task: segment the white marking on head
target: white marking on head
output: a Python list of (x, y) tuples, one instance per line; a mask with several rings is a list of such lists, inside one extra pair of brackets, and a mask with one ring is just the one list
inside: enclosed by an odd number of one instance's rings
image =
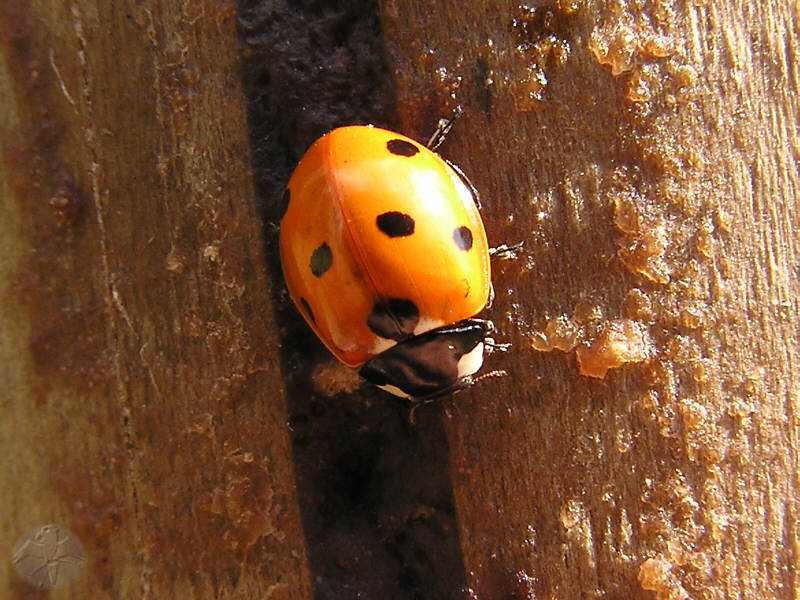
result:
[(459, 379), (466, 377), (475, 373), (481, 368), (483, 361), (484, 344), (479, 342), (474, 349), (464, 355), (459, 359), (458, 366), (458, 375)]

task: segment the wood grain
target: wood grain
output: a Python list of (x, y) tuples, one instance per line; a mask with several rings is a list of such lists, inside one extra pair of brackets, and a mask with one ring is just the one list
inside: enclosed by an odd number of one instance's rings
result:
[[(486, 381), (444, 405), (460, 534), (469, 587), (476, 598), (671, 598), (795, 597), (800, 581), (797, 574), (798, 296), (797, 262), (798, 128), (797, 11), (787, 3), (593, 2), (496, 3), (443, 1), (434, 4), (398, 0), (383, 2), (384, 23), (404, 131), (418, 132), (432, 113), (460, 103), (467, 114), (442, 150), (463, 167), (483, 194), (487, 229), (494, 243), (525, 241), (522, 259), (497, 266), (494, 282), (499, 297), (489, 313), (515, 349), (489, 365), (509, 370), (509, 377)], [(604, 334), (627, 323), (646, 336), (648, 358), (612, 368), (601, 380), (580, 375), (573, 347), (602, 346), (593, 361), (619, 357)]]
[[(412, 0), (224, 3), (7, 1), (0, 4), (0, 401), (0, 445), (6, 452), (0, 474), (0, 555), (8, 557), (18, 535), (51, 521), (75, 531), (87, 550), (86, 570), (69, 586), (38, 594), (4, 561), (0, 561), (0, 588), (8, 597), (435, 598), (793, 598), (798, 594), (798, 514), (798, 17), (797, 7), (785, 2), (700, 2)], [(459, 104), (466, 112), (439, 151), (464, 169), (482, 194), (484, 218), (492, 244), (525, 242), (518, 258), (494, 263), (495, 304), (486, 312), (512, 350), (489, 358), (487, 367), (509, 372), (416, 413), (417, 426), (409, 426), (407, 408), (341, 374), (285, 298), (274, 245), (279, 195), (296, 160), (316, 136), (337, 125), (368, 121), (422, 139)]]
[[(71, 586), (55, 590), (52, 597), (113, 598), (240, 597), (307, 598), (310, 590), (296, 498), (276, 348), (264, 342), (275, 328), (270, 309), (270, 283), (264, 276), (260, 220), (255, 216), (244, 103), (240, 85), (234, 8), (227, 3), (85, 2), (12, 2), (0, 6), (0, 88), (2, 96), (2, 276), (2, 445), (5, 450), (0, 514), (4, 553), (26, 529), (53, 521), (71, 529), (83, 542), (88, 556), (85, 571)], [(4, 559), (1, 566), (5, 597), (29, 597), (31, 590)]]

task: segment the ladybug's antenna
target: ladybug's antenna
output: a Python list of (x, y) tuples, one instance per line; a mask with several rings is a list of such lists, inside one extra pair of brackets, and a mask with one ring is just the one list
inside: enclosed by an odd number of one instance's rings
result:
[[(412, 426), (416, 424), (416, 411), (421, 407), (435, 402), (437, 398), (448, 393), (457, 393), (484, 379), (509, 376), (509, 373), (505, 370), (493, 370), (477, 376), (467, 376), (446, 390), (435, 393), (431, 396), (420, 398), (413, 403), (409, 413), (409, 422)], [(505, 351), (510, 344), (497, 344), (492, 341), (490, 343), (496, 348)]]
[(463, 110), (459, 105), (454, 110), (452, 116), (448, 119), (443, 118), (439, 120), (436, 131), (433, 134), (426, 145), (430, 150), (435, 151), (440, 146), (458, 118), (462, 114)]

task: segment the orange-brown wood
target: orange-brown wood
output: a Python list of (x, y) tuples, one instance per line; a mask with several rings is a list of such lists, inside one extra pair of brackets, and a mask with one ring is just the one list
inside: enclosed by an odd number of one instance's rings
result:
[(12, 545), (29, 529), (53, 522), (73, 531), (86, 551), (85, 567), (76, 580), (51, 592), (57, 598), (311, 597), (297, 503), (276, 345), (268, 343), (276, 328), (271, 311), (271, 282), (265, 278), (260, 221), (255, 214), (243, 96), (240, 85), (235, 6), (222, 2), (32, 2), (13, 0), (0, 4), (0, 196), (2, 258), (0, 262), (0, 443), (4, 453), (2, 466), (0, 597), (29, 598), (34, 591), (11, 565)]
[(786, 2), (473, 2), (383, 1), (383, 21), (403, 129), (413, 134), (430, 122), (430, 115), (460, 103), (466, 113), (443, 150), (471, 176), (484, 197), (484, 217), (491, 243), (525, 241), (523, 257), (496, 267), (493, 316), (513, 350), (493, 363), (511, 376), (486, 382), (443, 405), (462, 548), (469, 587), (477, 598), (792, 598), (800, 585), (797, 570), (798, 305), (798, 126), (797, 11)]
[[(9, 561), (18, 535), (51, 521), (71, 529), (86, 549), (86, 564), (75, 581), (53, 591), (51, 597), (456, 598), (792, 598), (798, 587), (798, 305), (798, 46), (796, 9), (787, 2), (703, 2), (405, 0), (299, 3), (50, 2), (10, 0), (0, 4), (0, 358), (1, 531), (0, 596), (36, 597)], [(439, 151), (464, 169), (481, 193), (490, 244), (526, 242), (518, 259), (493, 264), (496, 299), (490, 314), (511, 351), (489, 358), (487, 367), (509, 372), (417, 413), (413, 428), (405, 407), (349, 378), (317, 343), (284, 294), (277, 259), (277, 201), (295, 163), (314, 139), (336, 126), (371, 122), (422, 140), (459, 104), (466, 111)]]

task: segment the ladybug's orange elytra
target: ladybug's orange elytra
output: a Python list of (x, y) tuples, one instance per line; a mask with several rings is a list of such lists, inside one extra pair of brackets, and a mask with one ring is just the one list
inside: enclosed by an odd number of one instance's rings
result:
[(370, 126), (347, 126), (332, 131), (315, 142), (300, 161), (287, 186), (287, 208), (281, 222), (280, 245), (282, 267), (290, 295), (309, 325), (339, 361), (351, 367), (360, 367), (362, 376), (393, 393), (410, 398), (427, 397), (468, 385), (470, 376), (481, 367), (484, 342), (491, 326), (489, 322), (472, 318), (485, 308), (491, 291), (489, 245), (472, 189), (461, 173), (424, 145), (400, 134)]

